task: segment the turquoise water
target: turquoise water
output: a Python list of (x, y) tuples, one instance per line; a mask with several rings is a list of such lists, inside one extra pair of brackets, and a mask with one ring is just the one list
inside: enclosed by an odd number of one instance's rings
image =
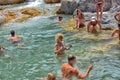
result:
[[(103, 37), (99, 39), (94, 39), (100, 37), (91, 34), (83, 33), (78, 33), (72, 32), (72, 33), (64, 31), (64, 29), (60, 27), (60, 25), (55, 22), (56, 17), (49, 12), (47, 15), (40, 17), (41, 16), (37, 17), (30, 19), (22, 23), (16, 23), (12, 22), (7, 24), (0, 27), (0, 43), (5, 46), (8, 50), (6, 50), (2, 53), (1, 54), (9, 55), (10, 57), (6, 58), (8, 57), (1, 56), (0, 59), (0, 80), (39, 80), (40, 77), (46, 77), (47, 73), (50, 72), (54, 73), (58, 77), (60, 77), (61, 71), (60, 73), (60, 68), (63, 63), (67, 61), (67, 56), (69, 54), (75, 54), (77, 57), (77, 62), (76, 66), (80, 69), (81, 73), (84, 73), (89, 65), (92, 64), (94, 65), (93, 71), (90, 74), (85, 80), (120, 80), (120, 44), (115, 42), (117, 41), (116, 40)], [(65, 52), (68, 54), (64, 57), (58, 57), (54, 55), (53, 51), (54, 43), (55, 43), (54, 38), (56, 33), (63, 33), (65, 37), (64, 39), (66, 43), (66, 45), (72, 44), (73, 46), (74, 47), (70, 50)], [(15, 46), (8, 42), (6, 40), (9, 35), (9, 30), (15, 30), (17, 34), (22, 35), (25, 46)], [(52, 10), (54, 9), (56, 5), (47, 5), (41, 0), (35, 0), (41, 3), (39, 5), (33, 6), (39, 8), (41, 7), (47, 11)], [(9, 10), (10, 9), (16, 9), (21, 7), (21, 5), (26, 7), (27, 6), (31, 4), (25, 3), (23, 4), (10, 6)], [(65, 16), (67, 17), (63, 20), (65, 21), (69, 18), (71, 17), (69, 16)], [(91, 39), (89, 35), (91, 35), (96, 38)], [(104, 31), (104, 35), (107, 34), (109, 35), (109, 33), (105, 32)]]

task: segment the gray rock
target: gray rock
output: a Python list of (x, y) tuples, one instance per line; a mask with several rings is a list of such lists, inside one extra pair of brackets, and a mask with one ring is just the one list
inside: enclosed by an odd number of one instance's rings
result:
[[(60, 9), (59, 9), (57, 13), (71, 14), (73, 13), (75, 9), (81, 9), (81, 11), (86, 12), (95, 12), (96, 11), (96, 7), (94, 1), (95, 0), (62, 0)], [(104, 11), (108, 11), (115, 6), (118, 6), (116, 7), (120, 6), (120, 0), (105, 0), (105, 4)]]

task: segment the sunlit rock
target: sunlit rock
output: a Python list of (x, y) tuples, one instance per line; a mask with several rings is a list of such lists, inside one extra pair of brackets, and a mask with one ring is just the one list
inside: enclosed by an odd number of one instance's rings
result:
[(9, 4), (15, 4), (20, 3), (26, 1), (24, 0), (0, 0), (0, 4), (4, 5)]
[(47, 3), (60, 3), (61, 0), (43, 0)]

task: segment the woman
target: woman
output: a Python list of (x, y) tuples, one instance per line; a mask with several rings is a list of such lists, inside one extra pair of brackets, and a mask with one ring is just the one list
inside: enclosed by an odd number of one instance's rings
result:
[(75, 17), (74, 15), (75, 20), (76, 24), (75, 22), (75, 27), (73, 28), (79, 28), (85, 26), (84, 23), (85, 18), (83, 12), (82, 14), (81, 10), (77, 9), (75, 12)]
[(59, 33), (56, 35), (56, 40), (55, 38), (56, 42), (54, 48), (54, 52), (55, 54), (61, 56), (59, 55), (64, 55), (65, 54), (65, 50), (68, 50), (73, 46), (71, 45), (67, 48), (64, 43), (63, 38), (63, 34)]
[[(98, 21), (99, 19), (99, 15), (100, 17), (100, 22), (102, 20), (103, 10), (104, 6), (104, 2), (106, 1), (102, 0), (95, 0), (96, 6), (97, 19)], [(99, 13), (100, 11), (100, 15)]]

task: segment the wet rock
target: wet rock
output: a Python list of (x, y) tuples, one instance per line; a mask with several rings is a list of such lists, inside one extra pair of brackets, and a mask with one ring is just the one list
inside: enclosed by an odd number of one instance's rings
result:
[(61, 0), (43, 0), (47, 3), (60, 3)]
[(20, 3), (26, 1), (24, 0), (0, 0), (0, 4), (2, 5), (11, 4), (15, 4)]
[[(86, 12), (95, 12), (96, 11), (95, 7), (96, 8), (94, 0), (62, 0), (60, 8), (58, 9), (57, 13), (58, 13), (62, 14), (60, 13), (68, 14), (72, 14), (73, 13), (75, 9), (81, 9), (81, 11)], [(105, 0), (104, 12), (105, 11), (109, 11), (112, 7), (116, 6), (120, 6), (120, 0)]]
[(14, 20), (16, 22), (22, 22), (30, 18), (41, 15), (43, 13), (37, 9), (33, 8), (24, 8), (24, 9), (12, 11), (7, 11), (6, 15), (7, 15), (5, 23), (7, 23), (11, 21), (12, 20)]

